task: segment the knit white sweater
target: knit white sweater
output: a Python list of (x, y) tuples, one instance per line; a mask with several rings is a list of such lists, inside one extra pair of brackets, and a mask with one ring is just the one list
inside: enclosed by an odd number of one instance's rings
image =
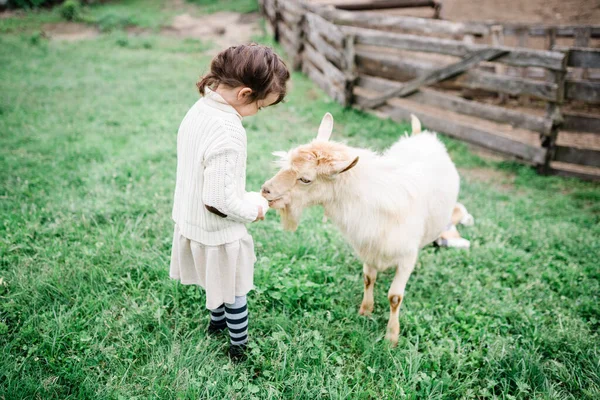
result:
[[(189, 110), (179, 128), (177, 140), (177, 174), (172, 217), (184, 237), (208, 245), (219, 245), (232, 242), (242, 238), (248, 233), (245, 224), (254, 221), (258, 214), (258, 206), (243, 199), (245, 192), (247, 145), (245, 129), (242, 127), (240, 114), (218, 94), (207, 89), (206, 95)], [(206, 206), (212, 207), (227, 217), (221, 217), (207, 210)]]

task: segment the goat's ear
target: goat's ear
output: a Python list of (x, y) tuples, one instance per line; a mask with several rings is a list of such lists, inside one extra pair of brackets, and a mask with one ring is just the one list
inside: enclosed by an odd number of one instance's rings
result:
[(318, 134), (316, 140), (323, 141), (328, 141), (331, 135), (333, 127), (333, 123), (334, 123), (332, 115), (328, 111), (322, 119), (320, 126), (318, 130)]
[(351, 160), (349, 160), (337, 161), (332, 163), (329, 171), (329, 175), (333, 177), (342, 173), (346, 172), (356, 166), (359, 160), (358, 156)]

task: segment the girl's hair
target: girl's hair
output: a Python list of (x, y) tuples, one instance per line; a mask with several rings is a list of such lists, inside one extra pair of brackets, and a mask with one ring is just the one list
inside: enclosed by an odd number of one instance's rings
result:
[(242, 86), (249, 87), (252, 91), (247, 103), (264, 99), (271, 93), (278, 93), (278, 98), (274, 104), (281, 102), (286, 94), (286, 83), (290, 76), (287, 66), (271, 48), (256, 44), (249, 44), (230, 47), (219, 53), (211, 62), (210, 72), (206, 75), (196, 84), (200, 93), (204, 96), (206, 87), (214, 89), (221, 84), (231, 88)]

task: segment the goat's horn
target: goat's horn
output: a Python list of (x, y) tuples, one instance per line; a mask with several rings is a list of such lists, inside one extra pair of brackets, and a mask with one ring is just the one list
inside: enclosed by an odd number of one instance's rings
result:
[(411, 114), (411, 120), (412, 134), (416, 134), (421, 133), (422, 129), (420, 120), (413, 114)]
[(318, 134), (316, 139), (322, 141), (328, 141), (331, 135), (333, 128), (334, 120), (333, 122), (333, 117), (328, 111), (324, 116), (321, 122), (320, 126), (318, 130)]

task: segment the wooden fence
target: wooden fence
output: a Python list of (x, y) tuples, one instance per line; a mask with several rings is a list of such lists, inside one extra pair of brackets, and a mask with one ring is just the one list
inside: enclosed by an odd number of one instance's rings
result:
[[(504, 46), (503, 36), (525, 32), (524, 27), (463, 23), (369, 12), (354, 12), (292, 0), (260, 0), (261, 8), (276, 38), (291, 57), (295, 69), (300, 69), (331, 97), (341, 104), (369, 110), (398, 121), (406, 121), (414, 113), (429, 128), (494, 151), (500, 152), (536, 166), (540, 172), (581, 177), (587, 179), (600, 179), (600, 81), (596, 80), (594, 70), (600, 68), (600, 50), (589, 47), (590, 40), (600, 37), (600, 27), (528, 27), (527, 35), (548, 37), (548, 49)], [(557, 46), (556, 37), (573, 37), (573, 46)], [(592, 109), (584, 114), (574, 110)]]

